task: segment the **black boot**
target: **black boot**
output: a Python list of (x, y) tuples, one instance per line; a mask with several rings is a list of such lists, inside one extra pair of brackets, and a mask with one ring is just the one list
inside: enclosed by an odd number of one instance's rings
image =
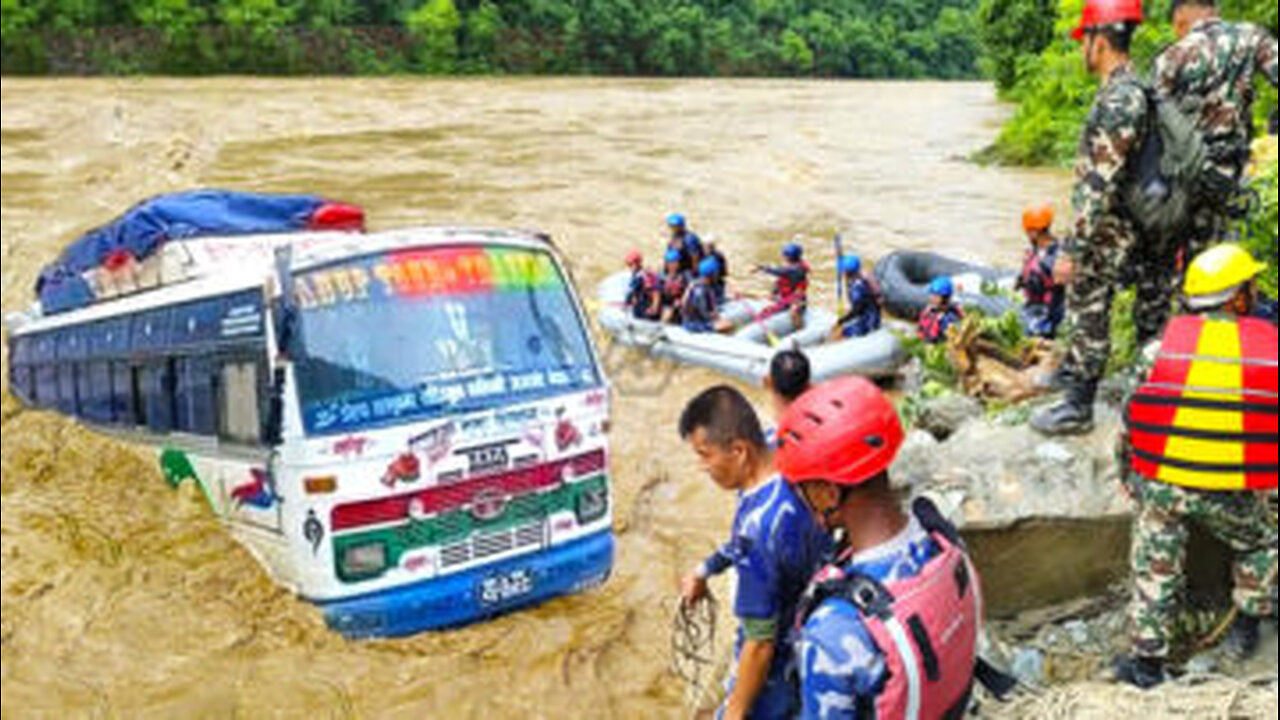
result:
[(1225, 648), (1228, 655), (1239, 663), (1252, 659), (1258, 652), (1260, 645), (1260, 620), (1240, 614), (1236, 619), (1229, 632), (1225, 641)]
[(1089, 433), (1094, 428), (1094, 403), (1097, 393), (1097, 382), (1073, 381), (1068, 390), (1067, 395), (1062, 401), (1037, 413), (1031, 420), (1031, 427), (1042, 434), (1050, 436), (1077, 435)]
[(1164, 660), (1131, 656), (1121, 656), (1115, 660), (1114, 665), (1115, 678), (1116, 682), (1127, 684), (1142, 690), (1149, 690), (1164, 684), (1169, 679), (1164, 666)]

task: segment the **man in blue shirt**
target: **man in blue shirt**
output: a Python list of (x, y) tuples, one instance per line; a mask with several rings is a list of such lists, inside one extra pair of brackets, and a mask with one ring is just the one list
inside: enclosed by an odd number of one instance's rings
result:
[(688, 405), (679, 424), (682, 437), (694, 449), (711, 480), (721, 489), (738, 495), (738, 507), (729, 541), (683, 581), (682, 601), (691, 606), (708, 596), (708, 579), (733, 568), (737, 575), (735, 614), (740, 622), (735, 651), (736, 663), (727, 699), (717, 716), (728, 720), (788, 718), (795, 716), (796, 689), (789, 679), (794, 660), (789, 634), (794, 625), (796, 606), (807, 583), (822, 562), (830, 543), (806, 511), (794, 491), (773, 472), (773, 454), (767, 449), (759, 417), (744, 396), (730, 387), (717, 387), (703, 393)]

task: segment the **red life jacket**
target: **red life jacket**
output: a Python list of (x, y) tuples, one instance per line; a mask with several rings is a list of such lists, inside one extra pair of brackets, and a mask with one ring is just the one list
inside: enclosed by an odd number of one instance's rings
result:
[[(953, 325), (963, 319), (963, 312), (959, 306), (949, 304), (942, 307), (931, 305), (924, 310), (919, 321), (919, 337), (927, 342), (935, 343), (944, 339), (946, 331)], [(951, 318), (949, 323), (947, 317)]]
[(785, 268), (795, 272), (785, 272), (778, 275), (774, 292), (775, 300), (788, 306), (804, 302), (807, 297), (811, 267), (806, 263), (802, 262), (799, 266)]
[(688, 286), (686, 277), (682, 272), (674, 275), (668, 274), (664, 274), (661, 278), (663, 299), (669, 305), (677, 305), (682, 303)]
[(940, 553), (928, 562), (918, 576), (885, 585), (861, 575), (847, 575), (834, 566), (821, 572), (801, 603), (798, 621), (801, 628), (826, 599), (839, 597), (851, 602), (861, 615), (866, 629), (885, 660), (888, 680), (875, 701), (875, 717), (884, 720), (960, 720), (966, 715), (974, 686), (982, 619), (984, 612), (979, 575), (963, 550), (956, 530), (944, 522), (931, 502), (917, 501), (915, 514), (940, 548)]
[(1024, 263), (1020, 284), (1023, 290), (1025, 300), (1027, 305), (1050, 305), (1054, 303), (1057, 286), (1051, 269), (1047, 269), (1041, 259), (1039, 252), (1035, 249), (1030, 249), (1027, 254)]
[(1200, 317), (1177, 317), (1169, 323), (1152, 373), (1131, 399), (1126, 418), (1129, 432), (1131, 468), (1143, 477), (1183, 487), (1217, 491), (1272, 490), (1277, 488), (1277, 419), (1278, 415), (1277, 362), (1277, 326), (1256, 318), (1220, 319)]

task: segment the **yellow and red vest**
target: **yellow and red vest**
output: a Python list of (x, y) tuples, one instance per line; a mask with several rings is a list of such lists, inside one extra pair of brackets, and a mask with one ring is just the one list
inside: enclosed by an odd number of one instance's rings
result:
[(1131, 399), (1126, 418), (1130, 437), (1132, 470), (1147, 478), (1189, 488), (1218, 491), (1269, 490), (1277, 489), (1277, 328), (1268, 322), (1252, 318), (1224, 319), (1180, 316), (1169, 323), (1152, 373)]

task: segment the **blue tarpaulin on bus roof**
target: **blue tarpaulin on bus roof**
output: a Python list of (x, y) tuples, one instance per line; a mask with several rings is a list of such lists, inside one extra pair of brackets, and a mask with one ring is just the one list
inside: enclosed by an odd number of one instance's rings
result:
[(110, 224), (87, 233), (66, 249), (58, 260), (44, 269), (36, 285), (36, 292), (45, 313), (53, 314), (83, 307), (94, 302), (93, 290), (84, 277), (84, 273), (122, 259), (147, 259), (169, 240), (266, 234), (297, 231), (317, 226), (317, 214), (322, 208), (336, 207), (320, 197), (252, 194), (210, 190), (157, 197), (141, 203)]

